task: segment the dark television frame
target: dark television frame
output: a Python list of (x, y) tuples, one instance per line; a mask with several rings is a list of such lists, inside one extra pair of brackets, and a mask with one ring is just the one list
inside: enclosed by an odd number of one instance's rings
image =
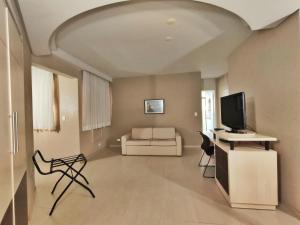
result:
[[(231, 130), (231, 132), (236, 133), (240, 130), (245, 130), (247, 127), (246, 120), (247, 122), (246, 113), (246, 105), (245, 92), (239, 92), (237, 93), (221, 97), (220, 103), (221, 115), (221, 123), (225, 126), (230, 128)], [(227, 124), (224, 124), (222, 114), (222, 100), (226, 98), (232, 98), (236, 96), (240, 96), (241, 94), (242, 100), (242, 108), (243, 122), (243, 127), (233, 127)]]

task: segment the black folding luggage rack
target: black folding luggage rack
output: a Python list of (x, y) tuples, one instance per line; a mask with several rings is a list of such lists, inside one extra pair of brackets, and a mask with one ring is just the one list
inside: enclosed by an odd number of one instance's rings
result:
[[(89, 184), (89, 183), (85, 176), (81, 173), (87, 163), (87, 161), (84, 155), (82, 154), (67, 157), (48, 160), (45, 160), (43, 156), (39, 150), (36, 150), (33, 155), (32, 158), (34, 164), (39, 173), (43, 175), (49, 175), (55, 173), (60, 173), (62, 174), (58, 180), (55, 184), (51, 192), (53, 195), (54, 193), (56, 188), (60, 182), (65, 176), (69, 178), (71, 180), (67, 185), (59, 196), (54, 203), (50, 211), (49, 215), (51, 216), (58, 202), (62, 197), (63, 195), (71, 185), (74, 181), (85, 189), (91, 194), (94, 199), (96, 197), (95, 196), (91, 189), (84, 184), (76, 178), (79, 176), (87, 183), (85, 184)], [(37, 160), (37, 156), (45, 163), (50, 164), (50, 170), (46, 172), (41, 169), (39, 165)], [(79, 163), (82, 165), (79, 169), (75, 169), (74, 166)], [(68, 169), (64, 170), (63, 169), (64, 167)], [(71, 175), (69, 173), (70, 171)]]

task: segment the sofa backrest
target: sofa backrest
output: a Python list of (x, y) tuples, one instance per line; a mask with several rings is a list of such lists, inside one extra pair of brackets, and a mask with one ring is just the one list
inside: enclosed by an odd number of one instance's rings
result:
[(152, 128), (132, 128), (132, 139), (152, 139)]
[(174, 139), (175, 137), (175, 128), (153, 128), (153, 139)]
[(131, 133), (132, 139), (140, 139), (144, 140), (151, 139), (173, 139), (176, 137), (175, 132), (175, 128), (132, 128), (132, 135)]

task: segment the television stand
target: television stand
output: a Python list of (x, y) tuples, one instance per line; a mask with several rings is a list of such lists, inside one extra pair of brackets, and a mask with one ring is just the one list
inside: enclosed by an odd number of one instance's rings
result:
[(237, 130), (233, 129), (231, 130), (225, 130), (225, 132), (235, 134), (255, 134), (255, 132), (254, 131), (246, 130)]
[(215, 174), (215, 180), (218, 187), (231, 207), (238, 208), (263, 209), (275, 210), (278, 203), (278, 194), (277, 153), (275, 150), (265, 151), (262, 146), (249, 143), (245, 143), (236, 147), (235, 151), (231, 151), (228, 143), (222, 142), (219, 140), (214, 140), (215, 152), (215, 163), (216, 167)]
[(265, 151), (270, 149), (270, 142), (274, 142), (277, 141), (277, 138), (264, 135), (255, 133), (253, 132), (243, 134), (239, 133), (229, 133), (225, 131), (217, 131), (219, 132), (214, 132), (214, 137), (217, 137), (214, 139), (221, 139), (228, 142), (230, 146), (230, 150), (234, 150), (235, 148), (235, 143), (238, 142), (264, 142)]

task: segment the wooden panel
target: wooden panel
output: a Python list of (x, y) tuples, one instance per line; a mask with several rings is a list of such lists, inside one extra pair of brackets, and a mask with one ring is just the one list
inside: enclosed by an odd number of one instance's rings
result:
[(11, 15), (9, 14), (8, 18), (9, 32), (9, 37), (10, 53), (11, 57), (15, 57), (14, 58), (21, 68), (22, 66), (23, 68), (23, 42), (22, 37), (19, 33), (14, 21)]
[(2, 217), (1, 225), (13, 225), (13, 212), (12, 201), (11, 201), (5, 213), (3, 219)]
[(12, 112), (18, 112), (17, 134), (18, 146), (19, 146), (18, 150), (13, 157), (14, 179), (14, 186), (15, 188), (14, 193), (16, 193), (16, 189), (20, 184), (23, 176), (26, 169), (26, 154), (25, 131), (25, 114), (24, 81), (23, 53), (23, 48), (22, 39), (17, 31), (16, 26), (11, 16), (9, 14), (8, 19), (9, 28), (10, 50), (10, 72), (11, 80)]
[(21, 181), (24, 173), (26, 169), (26, 154), (25, 131), (25, 116), (24, 93), (24, 74), (22, 69), (17, 63), (15, 59), (12, 57), (10, 58), (11, 66), (12, 88), (12, 111), (18, 113), (18, 133), (17, 137), (18, 141), (18, 150), (13, 157), (14, 179), (15, 192)]
[[(24, 90), (23, 53), (22, 40), (17, 31), (14, 23), (8, 12), (8, 10), (3, 8), (3, 1), (0, 2), (0, 33), (0, 75), (1, 79), (0, 86), (0, 154), (0, 217), (1, 225), (13, 225), (13, 211), (15, 210), (17, 217), (18, 225), (27, 225), (27, 186), (25, 168), (26, 170), (25, 133), (25, 119)], [(20, 150), (16, 155), (12, 155), (11, 132), (11, 126), (10, 109), (12, 107), (13, 111), (18, 112), (19, 116), (19, 124), (18, 135)], [(3, 41), (3, 37), (5, 37), (6, 31), (5, 24), (7, 21), (9, 25), (9, 37), (10, 43)], [(15, 193), (12, 188), (13, 181), (18, 190), (16, 190), (15, 209), (13, 209), (13, 197)], [(11, 79), (12, 90), (9, 89), (9, 76)], [(10, 72), (7, 66), (9, 62), (11, 69)], [(12, 171), (14, 174), (14, 182), (12, 179)], [(10, 106), (10, 99), (12, 104)], [(12, 98), (10, 98), (10, 93)]]
[(25, 173), (15, 195), (15, 200), (14, 198), (15, 204), (16, 225), (27, 225), (28, 223), (28, 215), (27, 196), (27, 176), (26, 171)]
[(277, 186), (277, 152), (273, 151), (254, 151), (250, 152), (234, 151), (229, 152), (229, 171), (230, 193), (230, 198), (232, 203), (262, 204), (267, 205), (278, 205)]
[(216, 178), (222, 186), (228, 195), (229, 194), (229, 190), (228, 175), (228, 157), (226, 152), (221, 149), (217, 146), (215, 146), (216, 164)]
[(0, 125), (1, 123), (0, 130), (0, 221), (1, 221), (10, 203), (12, 198), (11, 171), (10, 134), (9, 106), (8, 88), (7, 65), (6, 52), (6, 48), (3, 42), (0, 42), (0, 75), (1, 79), (0, 86)]

